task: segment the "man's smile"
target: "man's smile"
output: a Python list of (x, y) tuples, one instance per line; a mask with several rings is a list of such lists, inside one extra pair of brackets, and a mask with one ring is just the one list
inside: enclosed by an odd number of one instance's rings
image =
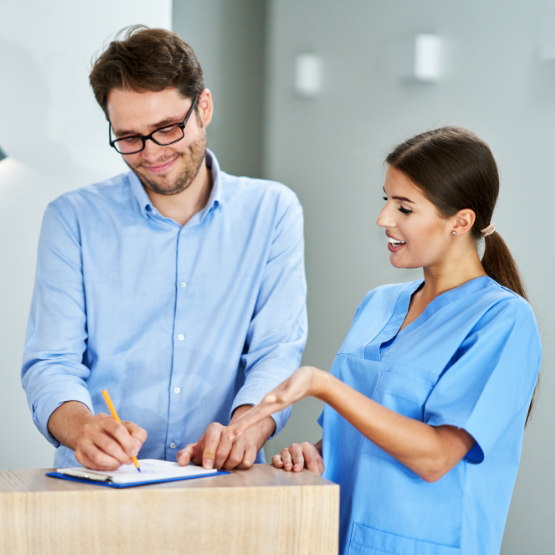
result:
[(146, 170), (152, 173), (159, 174), (163, 173), (170, 169), (174, 164), (178, 160), (179, 156), (175, 156), (174, 158), (162, 164), (149, 166), (145, 164), (142, 164), (142, 167)]

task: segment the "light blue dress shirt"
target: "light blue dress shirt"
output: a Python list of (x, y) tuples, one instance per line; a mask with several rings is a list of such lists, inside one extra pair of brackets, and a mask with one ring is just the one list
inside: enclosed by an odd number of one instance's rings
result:
[[(207, 150), (206, 163), (211, 170), (213, 185), (207, 206), (183, 226), (157, 212), (135, 174), (126, 173), (109, 180), (62, 195), (46, 208), (39, 244), (36, 281), (28, 325), (22, 379), (35, 425), (57, 449), (55, 465), (59, 467), (77, 465), (72, 451), (58, 443), (48, 432), (47, 424), (51, 413), (65, 401), (82, 401), (93, 413), (108, 412), (100, 392), (107, 388), (122, 420), (131, 420), (147, 430), (148, 437), (138, 457), (174, 460), (179, 449), (198, 440), (212, 421), (228, 424), (231, 412), (240, 405), (254, 404), (299, 366), (307, 332), (302, 208), (295, 194), (281, 183), (231, 176), (221, 171), (213, 154)], [(287, 421), (289, 410), (276, 415), (276, 434)]]
[(323, 454), (326, 478), (340, 484), (341, 508), (340, 538), (342, 554), (389, 555), (498, 555), (519, 462), (524, 426), (541, 359), (541, 345), (533, 313), (526, 301), (487, 277), (480, 277), (438, 296), (415, 321), (399, 331), (409, 308), (411, 296), (423, 282), (384, 286), (371, 291), (359, 306), (352, 326), (332, 366), (331, 372), (340, 379), (391, 410), (434, 426), (449, 425), (464, 429), (476, 440), (476, 444), (454, 468), (436, 482), (428, 483), (366, 438), (328, 405), (323, 412)]

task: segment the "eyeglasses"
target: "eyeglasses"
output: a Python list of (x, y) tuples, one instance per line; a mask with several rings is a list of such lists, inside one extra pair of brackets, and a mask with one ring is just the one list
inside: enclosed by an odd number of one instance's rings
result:
[(198, 94), (194, 99), (183, 121), (183, 122), (165, 126), (154, 130), (148, 135), (132, 135), (116, 139), (112, 139), (112, 131), (111, 122), (109, 125), (109, 143), (118, 153), (126, 155), (140, 152), (145, 148), (146, 140), (152, 140), (156, 145), (165, 146), (178, 142), (186, 135), (184, 130), (189, 118), (195, 107), (198, 98)]

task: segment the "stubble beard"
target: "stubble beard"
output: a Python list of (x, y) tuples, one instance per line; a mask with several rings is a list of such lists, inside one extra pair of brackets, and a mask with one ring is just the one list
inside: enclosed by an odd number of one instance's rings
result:
[[(147, 175), (141, 164), (134, 166), (127, 164), (130, 168), (139, 178), (143, 186), (160, 195), (169, 196), (178, 194), (188, 188), (197, 176), (205, 157), (206, 147), (206, 137), (204, 134), (189, 145), (186, 152), (179, 153), (179, 158), (185, 161), (182, 171), (178, 174), (173, 182), (168, 183), (164, 177), (158, 179), (154, 179)], [(162, 159), (161, 164), (165, 163)]]

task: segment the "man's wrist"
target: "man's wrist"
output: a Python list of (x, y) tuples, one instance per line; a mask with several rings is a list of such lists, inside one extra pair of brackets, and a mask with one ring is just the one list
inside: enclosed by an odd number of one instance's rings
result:
[(66, 401), (59, 406), (51, 415), (48, 422), (48, 431), (53, 437), (63, 445), (75, 451), (80, 437), (83, 426), (95, 418), (94, 416), (84, 404), (78, 401)]
[[(263, 420), (257, 424), (252, 427), (253, 431), (262, 439), (261, 448), (266, 441), (275, 431), (277, 426), (275, 421), (270, 415)], [(242, 416), (246, 412), (252, 408), (252, 405), (241, 405), (234, 410), (233, 415), (231, 419), (230, 424)]]

